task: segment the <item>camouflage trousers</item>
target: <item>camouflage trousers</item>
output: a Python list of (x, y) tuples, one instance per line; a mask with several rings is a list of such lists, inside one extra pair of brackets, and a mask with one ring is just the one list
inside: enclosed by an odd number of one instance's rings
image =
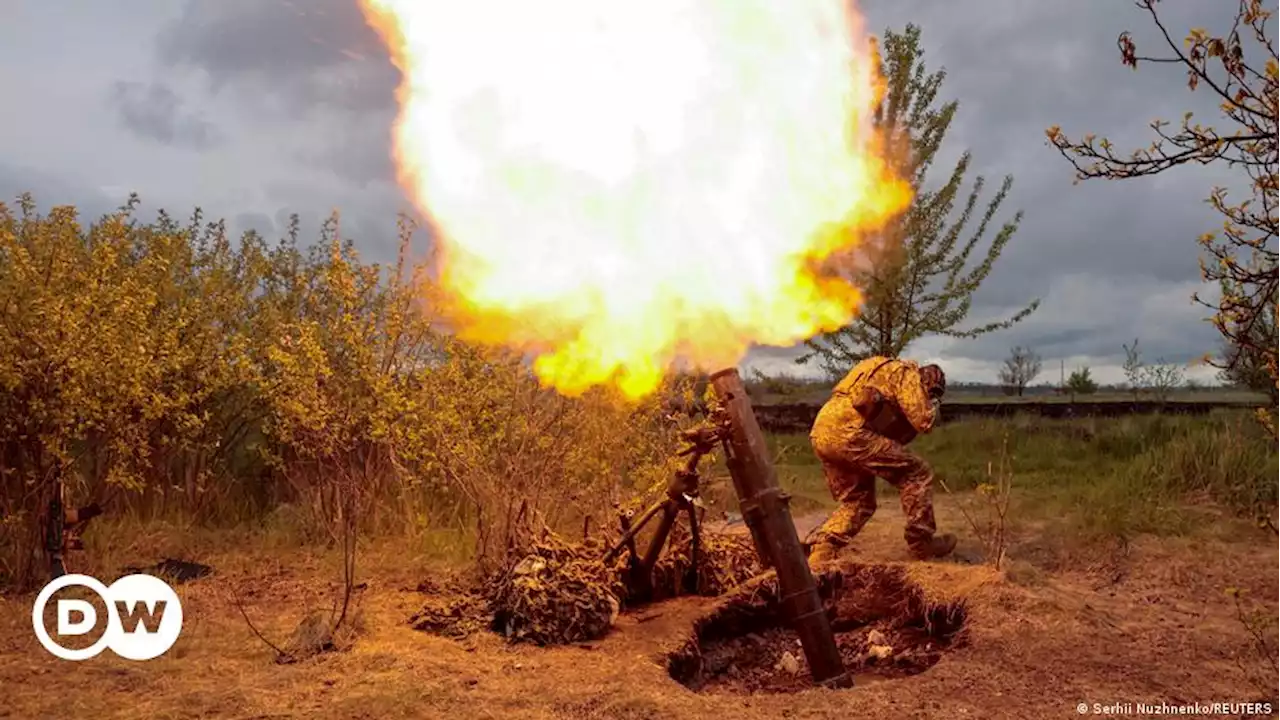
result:
[(865, 430), (857, 430), (849, 440), (831, 446), (821, 442), (814, 442), (814, 449), (822, 463), (825, 477), (832, 496), (841, 504), (826, 521), (806, 538), (806, 544), (815, 550), (824, 545), (823, 553), (832, 552), (847, 545), (876, 512), (876, 478), (880, 477), (898, 489), (905, 521), (904, 537), (908, 545), (913, 548), (929, 543), (936, 531), (932, 500), (933, 471), (923, 459), (896, 441)]

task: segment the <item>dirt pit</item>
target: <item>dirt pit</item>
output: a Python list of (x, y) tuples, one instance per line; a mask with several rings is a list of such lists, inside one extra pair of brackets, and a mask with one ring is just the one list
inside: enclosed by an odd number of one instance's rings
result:
[[(936, 664), (945, 652), (964, 644), (967, 607), (963, 599), (932, 600), (906, 573), (902, 566), (845, 563), (819, 572), (815, 578), (847, 670), (854, 676), (855, 685), (919, 674)], [(781, 615), (776, 577), (770, 573), (722, 598), (710, 612), (695, 621), (692, 637), (667, 657), (669, 676), (694, 691), (739, 694), (795, 692), (815, 687), (797, 637)]]

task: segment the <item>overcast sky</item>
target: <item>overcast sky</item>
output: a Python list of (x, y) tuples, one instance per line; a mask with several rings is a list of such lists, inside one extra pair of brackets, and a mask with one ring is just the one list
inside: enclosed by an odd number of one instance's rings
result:
[[(299, 212), (310, 235), (333, 207), (343, 210), (344, 230), (368, 259), (387, 260), (395, 249), (395, 214), (409, 205), (395, 184), (388, 154), (397, 75), (353, 0), (132, 0), (115, 4), (91, 0), (8, 0), (0, 28), (0, 78), (8, 108), (0, 116), (0, 195), (9, 200), (25, 189), (43, 205), (74, 203), (93, 216), (119, 205), (136, 189), (147, 206), (186, 215), (193, 206), (273, 237), (291, 212)], [(1188, 168), (1156, 178), (1115, 183), (1096, 181), (1073, 186), (1071, 168), (1045, 143), (1044, 128), (1057, 123), (1073, 137), (1089, 132), (1108, 135), (1122, 149), (1149, 141), (1148, 123), (1157, 116), (1177, 120), (1186, 109), (1217, 117), (1212, 98), (1187, 92), (1180, 70), (1148, 65), (1136, 73), (1121, 65), (1115, 37), (1126, 28), (1153, 50), (1154, 30), (1144, 12), (1125, 0), (866, 0), (862, 6), (873, 32), (914, 22), (922, 27), (927, 64), (949, 71), (940, 96), (960, 100), (960, 109), (943, 148), (950, 157), (971, 149), (975, 167), (994, 187), (1005, 173), (1016, 179), (1004, 214), (1022, 209), (1026, 218), (974, 303), (974, 323), (1010, 313), (1038, 296), (1041, 308), (1017, 327), (973, 340), (924, 339), (907, 354), (942, 363), (954, 380), (990, 381), (1012, 344), (1030, 345), (1046, 359), (1044, 380), (1055, 379), (1060, 358), (1070, 368), (1087, 363), (1101, 382), (1119, 381), (1122, 344), (1139, 336), (1147, 355), (1182, 363), (1217, 348), (1217, 336), (1189, 295), (1200, 287), (1195, 237), (1221, 224), (1204, 200), (1212, 186), (1230, 181), (1219, 169)], [(1225, 27), (1237, 3), (1222, 0), (1162, 0), (1162, 14), (1179, 39), (1191, 26)], [(791, 351), (767, 350), (753, 356), (762, 367), (795, 371)]]

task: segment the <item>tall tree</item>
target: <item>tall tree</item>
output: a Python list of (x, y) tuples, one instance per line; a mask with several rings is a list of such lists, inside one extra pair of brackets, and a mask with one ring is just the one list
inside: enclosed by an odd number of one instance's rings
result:
[(1004, 362), (1004, 366), (999, 372), (999, 378), (1002, 386), (1007, 394), (1021, 397), (1024, 393), (1025, 389), (1041, 372), (1042, 364), (1040, 356), (1030, 349), (1016, 346), (1011, 349), (1010, 355)]
[(962, 328), (970, 312), (972, 295), (987, 278), (994, 264), (1016, 231), (1023, 214), (1019, 211), (998, 229), (984, 252), (978, 248), (1012, 187), (1013, 179), (1008, 175), (973, 225), (986, 180), (977, 176), (966, 195), (962, 189), (973, 157), (967, 151), (958, 159), (942, 187), (932, 187), (925, 181), (959, 106), (956, 100), (938, 104), (937, 97), (946, 75), (945, 69), (928, 73), (920, 43), (920, 27), (908, 24), (903, 32), (886, 31), (881, 49), (881, 71), (888, 88), (873, 117), (900, 177), (910, 182), (915, 196), (912, 206), (875, 236), (868, 238), (845, 270), (846, 277), (864, 292), (864, 303), (858, 316), (847, 326), (806, 341), (808, 351), (797, 362), (817, 362), (829, 375), (838, 376), (869, 355), (898, 356), (914, 341), (929, 334), (969, 338), (1008, 327), (1030, 315), (1040, 304), (1036, 299), (1006, 319)]
[[(1147, 147), (1130, 152), (1117, 151), (1108, 140), (1091, 135), (1071, 141), (1057, 125), (1046, 130), (1050, 142), (1074, 166), (1078, 178), (1125, 179), (1155, 175), (1183, 165), (1223, 165), (1238, 172), (1242, 181), (1247, 181), (1250, 197), (1228, 199), (1227, 188), (1213, 187), (1208, 201), (1223, 218), (1222, 233), (1206, 233), (1198, 239), (1207, 256), (1200, 262), (1203, 280), (1216, 283), (1222, 292), (1217, 300), (1194, 299), (1214, 310), (1213, 322), (1229, 348), (1222, 358), (1206, 358), (1229, 375), (1243, 367), (1264, 368), (1273, 389), (1277, 386), (1277, 348), (1274, 325), (1277, 308), (1277, 150), (1278, 82), (1280, 78), (1271, 12), (1264, 9), (1261, 0), (1239, 0), (1228, 32), (1215, 36), (1203, 29), (1192, 29), (1182, 43), (1175, 40), (1158, 13), (1156, 0), (1138, 0), (1135, 4), (1149, 15), (1165, 46), (1159, 56), (1140, 56), (1129, 31), (1118, 35), (1122, 62), (1136, 70), (1140, 63), (1172, 64), (1186, 71), (1188, 90), (1208, 92), (1218, 101), (1222, 115), (1218, 126), (1204, 124), (1188, 111), (1175, 128), (1162, 119), (1150, 123), (1156, 139)], [(1262, 420), (1275, 431), (1274, 407)]]

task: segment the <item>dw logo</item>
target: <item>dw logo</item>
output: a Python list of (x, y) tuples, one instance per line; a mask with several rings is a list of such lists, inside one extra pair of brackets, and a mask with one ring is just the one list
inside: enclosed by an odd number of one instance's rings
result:
[[(44, 587), (36, 598), (32, 613), (33, 628), (41, 644), (54, 656), (67, 660), (84, 660), (97, 656), (107, 647), (121, 657), (133, 660), (148, 660), (158, 657), (170, 649), (180, 635), (183, 618), (179, 597), (168, 584), (154, 576), (139, 574), (122, 577), (109, 587), (89, 576), (72, 574), (59, 577)], [(44, 611), (54, 593), (64, 588), (75, 585), (87, 587), (99, 596), (106, 608), (106, 627), (101, 637), (87, 648), (67, 649), (54, 640), (45, 626)], [(82, 636), (99, 626), (96, 606), (85, 599), (58, 599), (56, 606), (56, 635), (61, 636)]]

